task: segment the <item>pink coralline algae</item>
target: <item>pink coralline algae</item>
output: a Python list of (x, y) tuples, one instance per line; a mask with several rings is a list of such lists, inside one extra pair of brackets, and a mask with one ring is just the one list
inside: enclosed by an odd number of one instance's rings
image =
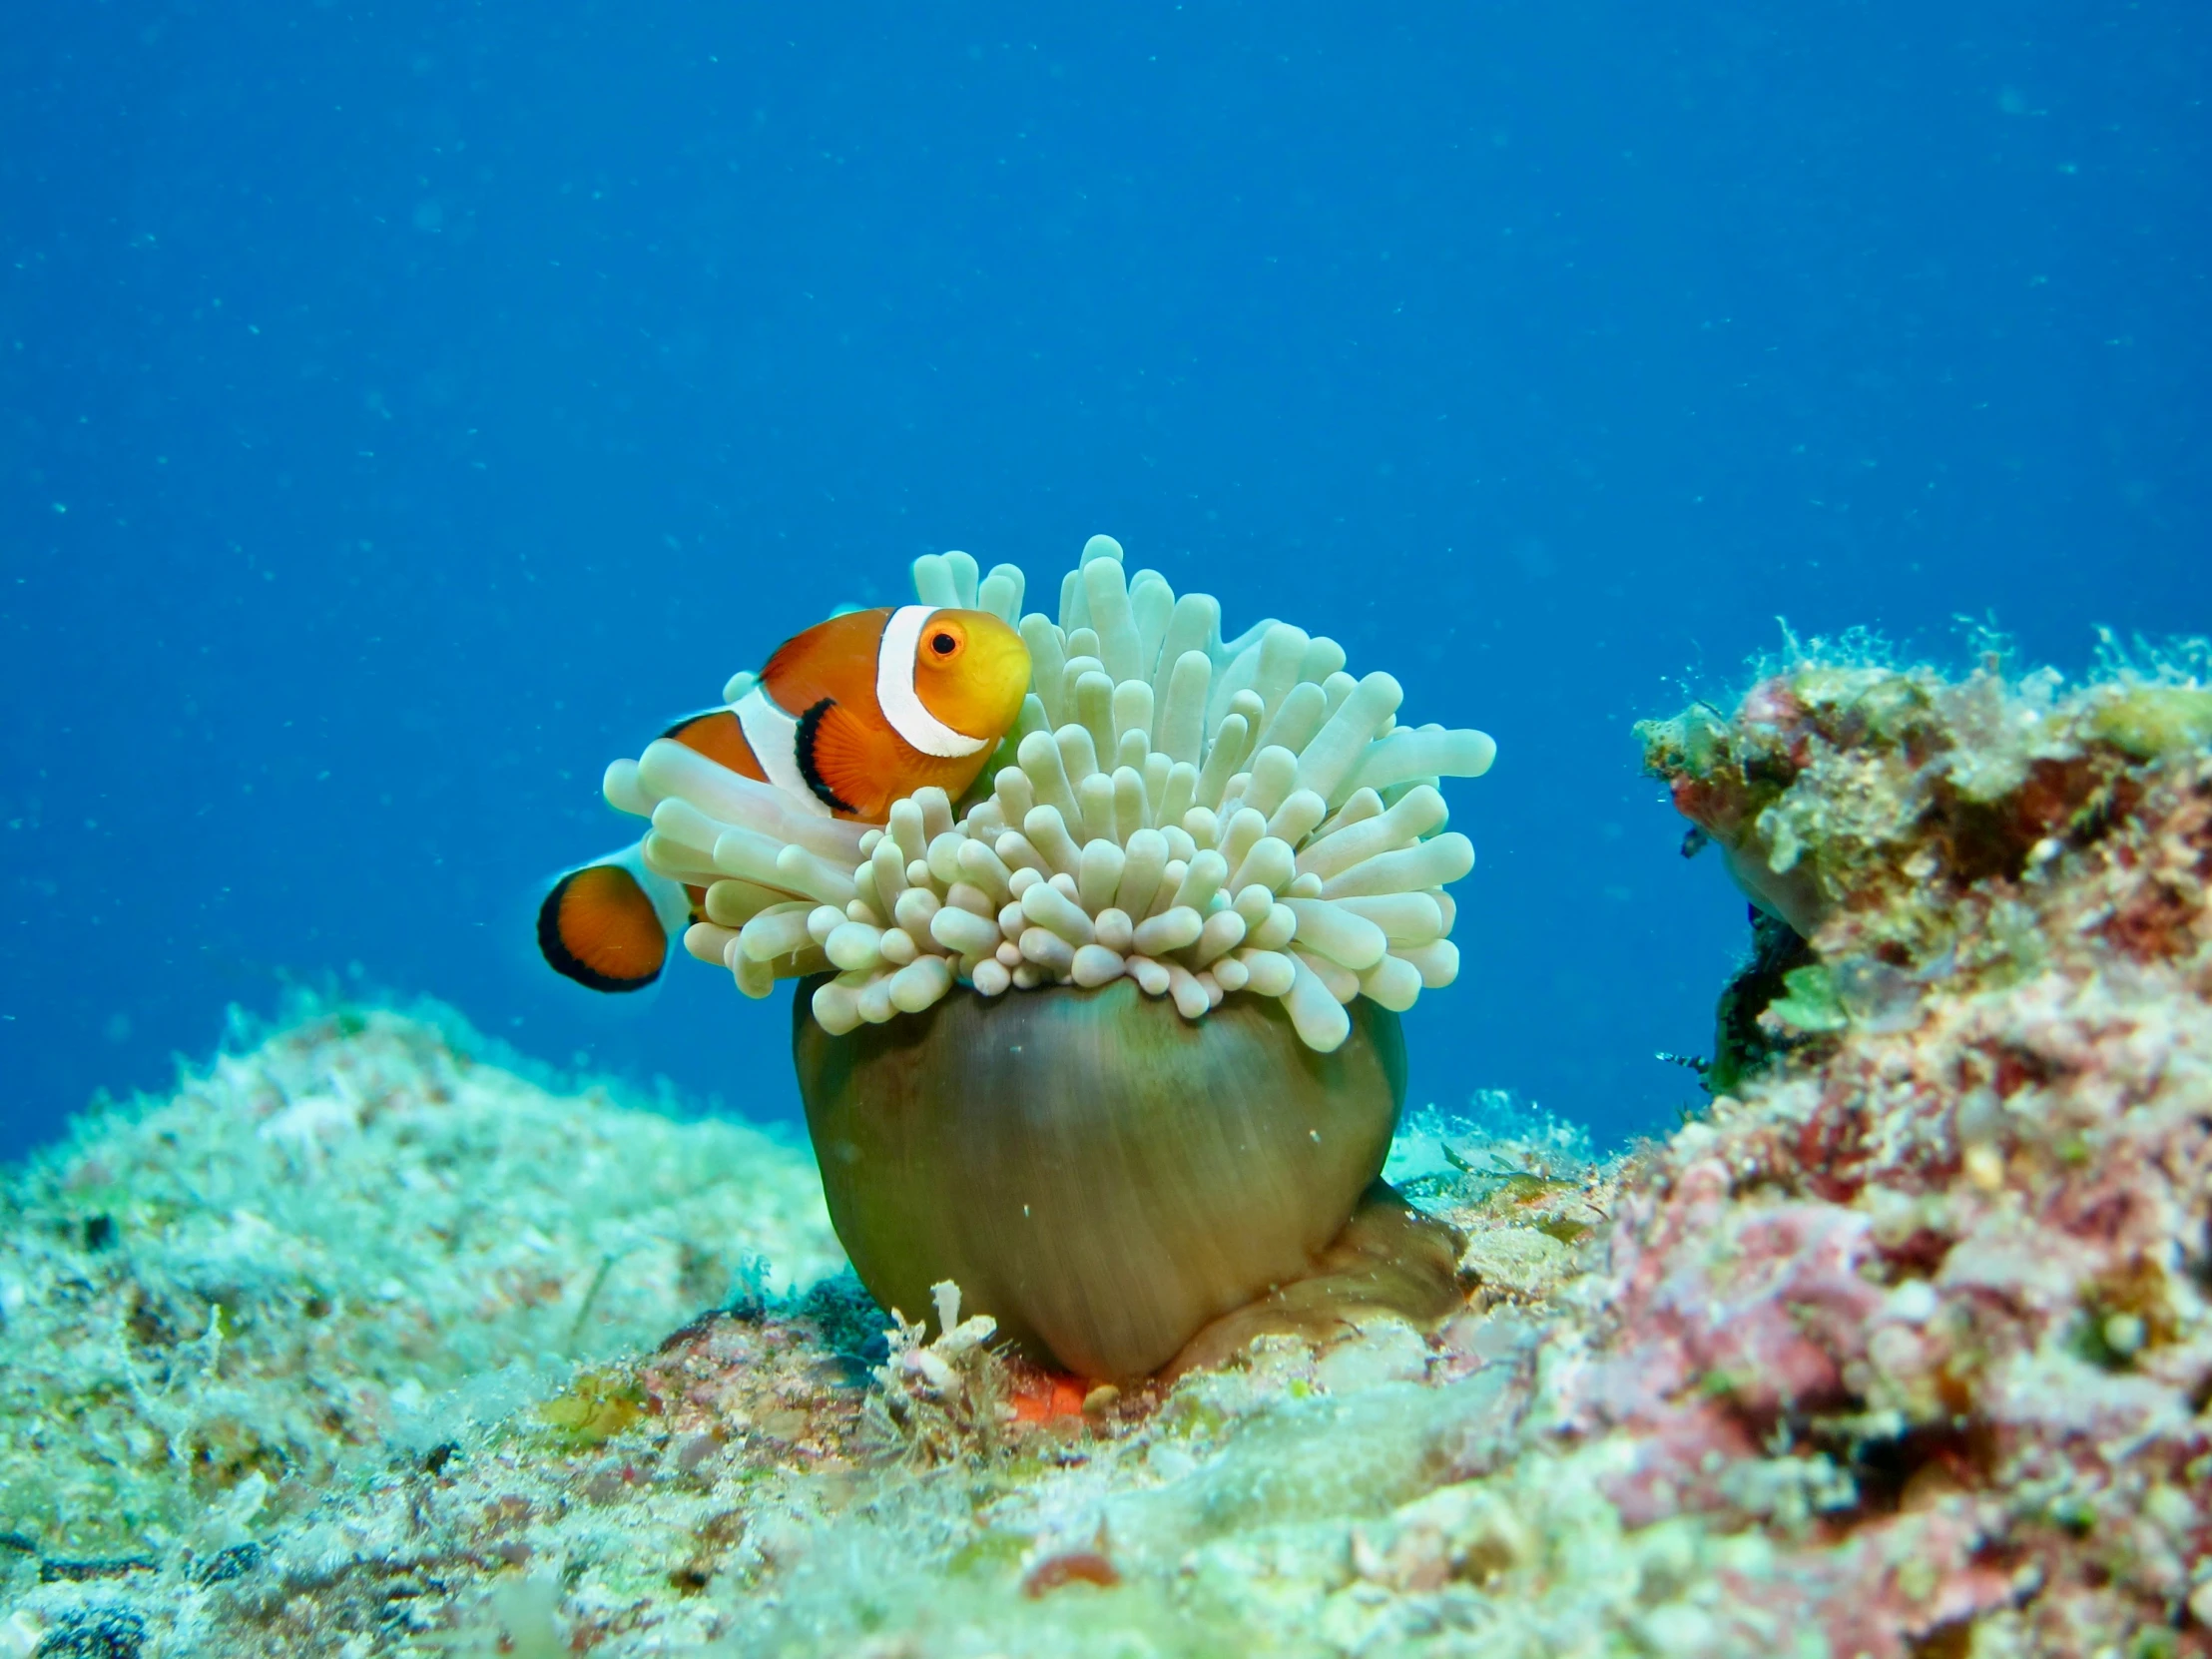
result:
[(1649, 761), (1759, 902), (1812, 929), (1738, 1089), (1659, 1151), (1628, 1195), (1609, 1274), (1583, 1294), (1601, 1312), (1582, 1358), (1550, 1381), (1561, 1423), (1576, 1435), (1625, 1434), (1636, 1449), (1611, 1490), (1631, 1524), (1682, 1509), (1743, 1511), (1758, 1464), (1811, 1457), (1841, 1477), (1801, 1515), (1800, 1567), (1787, 1584), (1745, 1593), (1821, 1624), (1837, 1653), (2212, 1653), (2212, 764), (2187, 720), (2201, 692), (2123, 681), (2061, 700), (2050, 687), (1811, 665), (1765, 680), (1728, 721), (1705, 709), (1643, 732)]

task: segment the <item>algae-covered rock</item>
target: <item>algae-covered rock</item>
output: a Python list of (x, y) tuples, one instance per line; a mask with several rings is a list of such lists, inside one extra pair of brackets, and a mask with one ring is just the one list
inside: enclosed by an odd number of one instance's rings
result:
[(2113, 677), (2069, 691), (2048, 671), (2010, 680), (1993, 661), (1955, 681), (1928, 667), (1895, 667), (1856, 645), (1830, 656), (1817, 649), (1761, 677), (1730, 717), (1701, 702), (1672, 719), (1639, 724), (1646, 771), (1665, 782), (1679, 811), (1708, 835), (1746, 895), (1809, 940), (1842, 912), (1900, 955), (1927, 962), (1949, 946), (1950, 900), (1986, 878), (2016, 879), (2063, 849), (2088, 844), (2122, 812), (2145, 763), (2184, 764), (2212, 744), (2212, 693), (2175, 665), (2195, 662), (2193, 646), (2148, 669), (2116, 665)]
[[(459, 1022), (376, 1009), (317, 1011), (185, 1081), (171, 1099), (109, 1110), (8, 1178), (0, 1192), (0, 1300), (8, 1349), (0, 1373), (0, 1531), (30, 1540), (32, 1560), (148, 1558), (190, 1550), (205, 1515), (238, 1509), (237, 1526), (260, 1525), (311, 1506), (333, 1482), (385, 1463), (395, 1447), (417, 1455), (561, 1386), (575, 1362), (626, 1354), (726, 1296), (754, 1257), (806, 1282), (839, 1261), (808, 1157), (793, 1146), (731, 1122), (680, 1123), (597, 1090), (560, 1095), (481, 1059)], [(575, 1428), (607, 1421), (611, 1404)]]
[(2089, 730), (2100, 740), (2109, 743), (2141, 762), (2212, 746), (2212, 689), (2182, 686), (2144, 685), (2119, 688), (2096, 702), (2088, 719)]

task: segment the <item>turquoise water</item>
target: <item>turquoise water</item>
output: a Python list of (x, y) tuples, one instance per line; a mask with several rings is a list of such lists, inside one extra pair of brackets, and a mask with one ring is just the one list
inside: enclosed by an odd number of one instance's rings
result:
[(1463, 978), (1408, 1017), (1416, 1103), (1502, 1087), (1613, 1137), (1671, 1121), (1689, 1081), (1651, 1055), (1707, 1048), (1712, 990), (1743, 939), (1742, 906), (1635, 773), (1627, 722), (1728, 683), (1783, 616), (1808, 635), (1862, 623), (1944, 649), (1956, 615), (1995, 616), (2032, 658), (2084, 663), (2092, 627), (2202, 628), (2205, 592), (2207, 37), (2199, 7), (1479, 5), (1377, 16), (1343, 8), (815, 8), (155, 4), (41, 7), (0, 43), (0, 817), (11, 900), (0, 966), (0, 1148), (41, 1142), (93, 1092), (162, 1084), (173, 1052), (207, 1053), (232, 1002), (271, 1010), (289, 981), (437, 994), (525, 1052), (788, 1118), (784, 1018), (683, 962), (649, 998), (596, 1000), (543, 971), (528, 926), (540, 878), (623, 837), (596, 794), (600, 770), (836, 604), (898, 596), (911, 557), (951, 546), (1054, 574), (1099, 530), (1177, 584), (1220, 594), (1231, 630), (1282, 613), (1401, 677), (1417, 716), (1495, 733), (1497, 769), (1447, 792), (1482, 860), (1459, 890)]

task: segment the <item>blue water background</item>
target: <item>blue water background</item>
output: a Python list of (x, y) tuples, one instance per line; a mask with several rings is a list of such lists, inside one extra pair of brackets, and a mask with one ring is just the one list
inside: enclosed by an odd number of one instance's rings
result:
[(0, 40), (0, 1148), (43, 1140), (95, 1090), (163, 1085), (175, 1054), (211, 1053), (228, 1003), (273, 1010), (289, 981), (433, 993), (525, 1051), (788, 1117), (787, 1004), (743, 1005), (723, 974), (681, 959), (650, 998), (593, 999), (537, 964), (529, 928), (539, 878), (630, 832), (597, 799), (600, 771), (836, 603), (895, 599), (914, 554), (957, 546), (1050, 582), (1094, 531), (1225, 604), (1231, 629), (1281, 613), (1404, 680), (1412, 718), (1483, 726), (1501, 743), (1493, 775), (1447, 792), (1482, 860), (1459, 890), (1463, 977), (1409, 1015), (1416, 1102), (1506, 1086), (1614, 1137), (1667, 1124), (1692, 1087), (1652, 1053), (1706, 1048), (1712, 995), (1743, 935), (1742, 906), (1636, 772), (1628, 722), (1731, 683), (1783, 614), (1803, 634), (1872, 623), (1927, 651), (1954, 650), (1953, 616), (1994, 612), (2030, 656), (2082, 668), (2098, 622), (2158, 632), (2207, 626), (2208, 14), (2201, 3), (1958, 4), (1021, 7), (126, 3), (21, 6)]

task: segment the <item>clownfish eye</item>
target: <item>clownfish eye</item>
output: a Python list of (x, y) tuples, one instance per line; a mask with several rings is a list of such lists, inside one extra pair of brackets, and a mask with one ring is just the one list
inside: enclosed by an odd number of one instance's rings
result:
[(949, 657), (957, 650), (959, 642), (952, 634), (940, 631), (932, 635), (929, 644), (933, 653), (940, 657)]

